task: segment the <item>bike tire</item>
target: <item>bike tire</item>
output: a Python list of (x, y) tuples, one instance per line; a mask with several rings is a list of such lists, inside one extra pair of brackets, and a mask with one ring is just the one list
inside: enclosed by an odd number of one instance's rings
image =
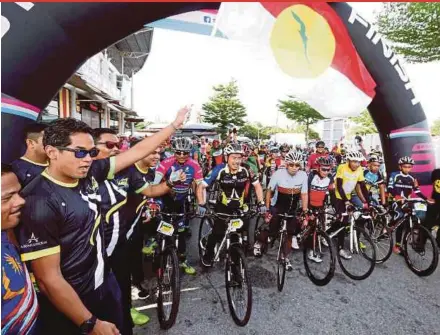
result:
[(287, 239), (286, 233), (282, 233), (280, 238), (278, 251), (277, 260), (277, 288), (280, 293), (283, 289), (285, 281), (286, 271), (286, 262), (285, 260), (286, 256), (284, 250), (284, 243), (286, 243), (286, 237)]
[[(179, 308), (180, 300), (180, 272), (178, 259), (176, 249), (173, 247), (168, 247), (161, 253), (159, 262), (160, 266), (158, 270), (158, 287), (157, 310), (159, 322), (161, 329), (170, 329), (175, 323)], [(164, 289), (164, 282), (163, 284), (165, 270), (166, 260), (170, 258), (172, 273), (170, 276), (170, 289), (172, 293), (172, 304), (168, 319), (165, 314)]]
[(408, 254), (408, 241), (411, 235), (411, 231), (405, 232), (403, 239), (403, 251), (405, 260), (408, 266), (411, 270), (413, 272), (419, 276), (422, 277), (431, 275), (436, 269), (438, 265), (439, 251), (436, 242), (428, 229), (418, 224), (416, 229), (419, 229), (419, 235), (422, 231), (426, 239), (425, 244), (428, 240), (432, 246), (433, 254), (433, 258), (431, 264), (425, 269), (419, 269), (415, 267)]
[[(251, 315), (252, 309), (252, 286), (248, 270), (247, 261), (244, 254), (243, 250), (238, 246), (231, 246), (228, 252), (226, 260), (225, 269), (225, 278), (227, 299), (229, 308), (233, 319), (235, 323), (239, 326), (245, 326), (249, 321)], [(236, 264), (240, 264), (239, 268), (242, 270), (241, 273), (240, 278), (242, 282), (239, 286), (243, 289), (243, 279), (246, 284), (246, 289), (244, 293), (247, 297), (246, 310), (243, 317), (239, 316), (235, 308), (236, 303), (233, 300), (233, 294), (232, 290), (238, 286), (233, 286), (230, 279), (232, 275), (233, 271), (232, 266), (236, 266)]]
[(308, 249), (304, 243), (303, 248), (303, 254), (304, 266), (308, 277), (315, 285), (320, 286), (325, 286), (331, 281), (334, 276), (336, 264), (336, 259), (335, 255), (332, 241), (328, 234), (323, 231), (317, 230), (315, 234), (310, 235), (306, 242), (311, 240), (312, 245), (322, 238), (325, 240), (328, 246), (327, 248), (330, 255), (330, 265), (328, 273), (322, 278), (317, 278), (313, 273), (310, 266), (310, 262), (314, 262), (308, 258)]
[(203, 217), (200, 221), (199, 231), (198, 236), (198, 246), (199, 256), (200, 262), (204, 255), (205, 251), (203, 247), (202, 246), (203, 243), (206, 248), (206, 243), (201, 239), (206, 237), (210, 234), (206, 234), (206, 229), (208, 229), (208, 224), (212, 232), (212, 229), (213, 225), (212, 218), (208, 217)]
[[(372, 222), (373, 226), (373, 231), (369, 234), (376, 248), (376, 264), (381, 264), (388, 260), (392, 254), (392, 250), (394, 245), (394, 241), (392, 231), (386, 224), (381, 222), (379, 223)], [(383, 248), (378, 246), (379, 244), (379, 239), (386, 242)], [(379, 252), (383, 249), (384, 253)], [(388, 242), (385, 241), (388, 240)]]
[[(376, 263), (376, 252), (374, 244), (371, 238), (367, 232), (362, 228), (358, 226), (354, 226), (354, 230), (356, 230), (357, 236), (362, 236), (365, 240), (365, 242), (371, 246), (373, 254), (372, 257), (367, 257), (364, 252), (362, 254), (363, 258), (367, 260), (370, 265), (365, 273), (360, 275), (352, 273), (343, 263), (346, 260), (342, 260), (339, 252), (335, 252), (340, 266), (345, 275), (354, 280), (363, 280), (369, 277), (373, 271), (375, 267)], [(357, 248), (361, 248), (360, 244)]]
[(264, 217), (260, 216), (258, 216), (255, 220), (253, 236), (253, 242), (254, 244), (257, 240), (257, 237), (259, 233), (259, 229), (263, 226), (265, 222)]

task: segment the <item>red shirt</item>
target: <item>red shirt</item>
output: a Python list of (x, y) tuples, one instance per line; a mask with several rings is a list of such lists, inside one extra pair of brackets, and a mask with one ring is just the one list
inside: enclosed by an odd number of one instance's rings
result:
[(307, 166), (311, 169), (317, 169), (319, 165), (316, 162), (317, 159), (321, 157), (325, 157), (328, 158), (328, 154), (324, 153), (315, 153), (311, 155), (310, 155), (308, 159)]

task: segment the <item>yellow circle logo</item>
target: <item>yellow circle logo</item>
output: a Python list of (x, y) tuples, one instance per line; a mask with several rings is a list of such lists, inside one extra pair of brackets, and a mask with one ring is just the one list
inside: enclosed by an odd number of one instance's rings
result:
[(307, 6), (303, 5), (294, 5), (283, 10), (277, 18), (271, 33), (270, 44), (275, 58), (282, 71), (292, 77), (305, 78), (314, 78), (320, 75), (331, 65), (335, 52), (336, 45), (335, 38), (329, 25), (325, 18)]
[(435, 192), (438, 193), (440, 193), (440, 180), (436, 180), (434, 184), (435, 188)]

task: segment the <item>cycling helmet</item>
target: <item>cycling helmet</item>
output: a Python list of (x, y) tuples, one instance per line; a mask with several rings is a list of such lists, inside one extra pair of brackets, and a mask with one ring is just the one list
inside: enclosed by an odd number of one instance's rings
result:
[(287, 144), (282, 144), (279, 148), (280, 151), (284, 151), (284, 152), (289, 150), (289, 148)]
[(403, 156), (405, 157), (401, 157), (398, 162), (399, 165), (408, 164), (413, 165), (415, 164), (414, 160), (411, 157), (407, 156)]
[(333, 160), (329, 157), (326, 157), (322, 156), (316, 159), (316, 163), (320, 166), (331, 166), (333, 164)]
[(364, 158), (362, 154), (360, 152), (356, 151), (348, 151), (346, 154), (346, 159), (352, 161), (356, 161), (360, 162), (364, 160)]
[(172, 147), (173, 150), (176, 151), (190, 152), (193, 146), (192, 142), (191, 141), (188, 137), (178, 137), (173, 140)]
[(321, 146), (325, 147), (325, 145), (324, 141), (317, 141), (315, 145), (316, 147), (317, 148)]
[(295, 151), (289, 151), (286, 156), (285, 158), (285, 162), (288, 163), (293, 163), (302, 162), (302, 155), (299, 153)]
[(379, 160), (377, 156), (375, 155), (370, 155), (368, 162), (369, 163), (374, 163), (379, 162)]
[(274, 146), (270, 148), (270, 152), (273, 153), (278, 153), (279, 151), (280, 150), (276, 147)]
[(224, 150), (224, 154), (228, 156), (231, 154), (239, 154), (243, 155), (244, 153), (241, 145), (236, 143), (231, 143), (227, 145)]

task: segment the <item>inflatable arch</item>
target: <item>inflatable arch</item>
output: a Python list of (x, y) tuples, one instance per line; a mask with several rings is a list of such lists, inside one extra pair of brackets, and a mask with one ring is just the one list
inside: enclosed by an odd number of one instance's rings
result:
[[(80, 66), (84, 61), (101, 50), (143, 27), (146, 23), (182, 13), (202, 9), (217, 9), (221, 3), (197, 3), (3, 3), (2, 11), (2, 162), (9, 162), (23, 154), (23, 145), (17, 139), (21, 136), (23, 128), (28, 122), (33, 122), (66, 81)], [(422, 186), (428, 186), (430, 182), (430, 173), (435, 167), (435, 155), (426, 118), (421, 105), (413, 93), (411, 83), (397, 57), (370, 24), (360, 16), (346, 3), (330, 3), (345, 25), (360, 56), (376, 83), (376, 96), (368, 108), (380, 134), (388, 171), (397, 169), (397, 158), (405, 155), (412, 156), (417, 162), (414, 172)]]

